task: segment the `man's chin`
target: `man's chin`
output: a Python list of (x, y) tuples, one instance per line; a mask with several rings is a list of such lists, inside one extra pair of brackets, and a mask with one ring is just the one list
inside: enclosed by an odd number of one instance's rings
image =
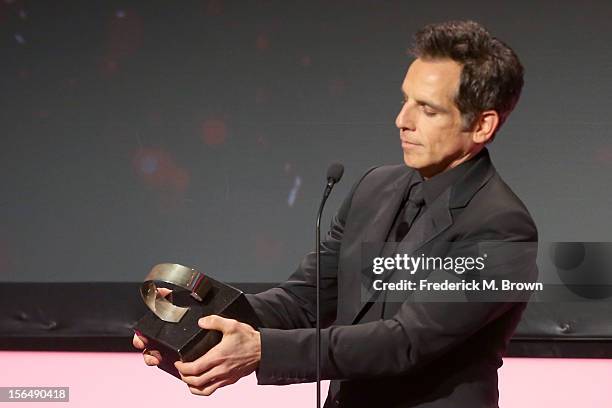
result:
[(418, 160), (415, 160), (415, 158), (411, 156), (404, 154), (404, 163), (409, 167), (418, 170), (419, 166), (419, 164)]
[(426, 164), (421, 161), (417, 160), (413, 157), (409, 157), (404, 154), (404, 163), (409, 167), (419, 172), (426, 180), (436, 174), (435, 167), (431, 166), (427, 166)]

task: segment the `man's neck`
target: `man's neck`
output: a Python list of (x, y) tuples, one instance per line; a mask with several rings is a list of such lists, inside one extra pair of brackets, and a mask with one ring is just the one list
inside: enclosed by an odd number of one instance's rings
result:
[(474, 150), (470, 151), (458, 158), (452, 161), (440, 170), (429, 171), (429, 173), (425, 168), (423, 171), (419, 170), (419, 172), (424, 180), (427, 180), (440, 174), (450, 170), (462, 164), (463, 163), (468, 161), (476, 156), (482, 151), (484, 147), (480, 147), (478, 150)]

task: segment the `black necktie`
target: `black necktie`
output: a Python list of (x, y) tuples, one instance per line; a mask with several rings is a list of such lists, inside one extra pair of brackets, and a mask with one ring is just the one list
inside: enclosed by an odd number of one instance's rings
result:
[(398, 221), (395, 238), (395, 242), (400, 242), (407, 234), (420, 212), (425, 203), (423, 195), (422, 182), (418, 182), (411, 187), (408, 195), (408, 199), (406, 203), (398, 216)]

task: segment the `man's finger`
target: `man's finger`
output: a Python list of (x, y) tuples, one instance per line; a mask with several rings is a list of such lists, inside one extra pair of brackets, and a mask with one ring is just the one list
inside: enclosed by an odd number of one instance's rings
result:
[(195, 395), (199, 395), (202, 396), (204, 395), (203, 391), (199, 388), (194, 386), (188, 385), (188, 387), (191, 393)]
[(157, 292), (163, 297), (165, 297), (168, 296), (171, 292), (172, 294), (172, 290), (167, 288), (158, 287), (157, 290)]
[(201, 389), (202, 393), (202, 395), (207, 396), (212, 395), (212, 393), (216, 391), (219, 388), (223, 387), (227, 385), (233, 384), (238, 381), (239, 377), (235, 377), (231, 378), (227, 378), (216, 382)]
[(200, 375), (185, 375), (181, 374), (182, 380), (189, 385), (197, 387), (201, 387), (226, 377), (227, 374), (222, 366), (217, 366), (204, 373)]
[(212, 369), (213, 367), (218, 366), (223, 363), (225, 359), (219, 357), (219, 349), (220, 343), (219, 343), (202, 356), (191, 362), (186, 362), (176, 361), (174, 365), (182, 375), (187, 376), (199, 375)]
[(189, 386), (189, 391), (195, 395), (206, 396), (210, 396), (216, 390), (221, 387), (235, 383), (238, 379), (223, 379), (215, 382), (204, 387)]
[(137, 334), (134, 334), (133, 341), (133, 346), (136, 348), (143, 350), (146, 346), (147, 341), (146, 338), (138, 336)]
[(192, 362), (184, 362), (178, 361), (174, 364), (178, 371), (184, 376), (193, 376), (208, 371), (216, 365), (211, 359), (207, 357), (208, 353), (203, 356), (197, 359)]
[(156, 358), (150, 355), (146, 354), (143, 355), (143, 356), (145, 364), (149, 366), (155, 366), (159, 365), (160, 361)]
[(150, 366), (155, 366), (160, 364), (162, 360), (161, 354), (156, 350), (145, 350), (143, 353), (143, 357), (146, 364)]

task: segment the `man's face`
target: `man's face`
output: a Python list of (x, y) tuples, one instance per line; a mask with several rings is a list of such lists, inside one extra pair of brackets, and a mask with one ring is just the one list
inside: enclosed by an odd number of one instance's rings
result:
[(403, 106), (396, 119), (396, 125), (399, 129), (404, 160), (407, 165), (418, 170), (426, 179), (459, 164), (468, 158), (468, 154), (474, 150), (475, 143), (472, 139), (472, 132), (463, 130), (461, 114), (454, 101), (459, 85), (462, 66), (451, 59), (428, 60), (416, 59), (409, 68), (402, 85), (402, 91), (404, 95)]

